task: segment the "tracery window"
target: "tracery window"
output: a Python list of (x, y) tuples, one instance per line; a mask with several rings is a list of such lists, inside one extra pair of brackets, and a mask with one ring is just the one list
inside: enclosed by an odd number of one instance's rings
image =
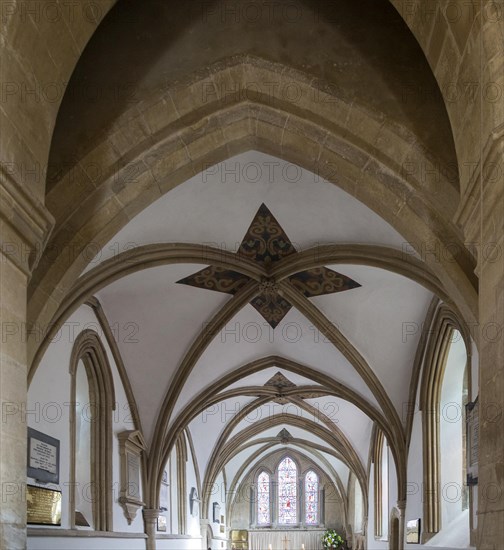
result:
[(311, 469), (305, 476), (305, 523), (308, 525), (316, 525), (318, 522), (319, 500), (319, 479), (317, 474)]
[(321, 486), (319, 474), (313, 469), (309, 469), (305, 474), (300, 474), (297, 464), (291, 457), (286, 456), (278, 465), (274, 472), (269, 472), (264, 469), (260, 470), (256, 478), (255, 490), (256, 496), (251, 512), (254, 524), (259, 527), (266, 527), (275, 525), (293, 527), (302, 525), (311, 526), (319, 525), (323, 521), (322, 517), (323, 499), (324, 492)]
[(278, 468), (278, 513), (279, 523), (285, 525), (298, 523), (297, 516), (297, 468), (295, 463), (290, 457), (286, 457), (280, 464)]
[(257, 487), (257, 521), (258, 525), (269, 525), (271, 522), (270, 491), (270, 475), (264, 471), (258, 476)]

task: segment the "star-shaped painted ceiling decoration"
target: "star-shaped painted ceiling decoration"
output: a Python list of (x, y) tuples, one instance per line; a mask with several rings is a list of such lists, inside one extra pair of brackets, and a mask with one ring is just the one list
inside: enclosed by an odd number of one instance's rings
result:
[[(236, 254), (261, 264), (267, 271), (275, 263), (286, 257), (298, 253), (278, 222), (266, 206), (262, 204), (252, 222)], [(344, 275), (323, 267), (313, 269), (304, 271), (289, 277), (289, 281), (307, 298), (345, 291), (362, 286)], [(249, 277), (234, 271), (210, 265), (206, 268), (190, 276), (178, 281), (178, 283), (234, 295), (250, 281)], [(260, 313), (273, 329), (279, 324), (291, 308), (291, 304), (277, 293), (266, 289), (249, 303)]]

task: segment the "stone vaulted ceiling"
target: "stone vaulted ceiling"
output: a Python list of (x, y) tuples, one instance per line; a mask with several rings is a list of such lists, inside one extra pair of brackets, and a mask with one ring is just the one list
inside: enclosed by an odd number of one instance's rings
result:
[[(153, 487), (178, 436), (184, 429), (192, 437), (201, 480), (212, 481), (221, 470), (239, 476), (239, 466), (263, 446), (296, 446), (328, 461), (343, 480), (350, 470), (363, 482), (373, 424), (385, 431), (401, 478), (404, 474), (405, 432), (409, 418), (402, 409), (409, 396), (422, 326), (434, 298), (446, 299), (444, 283), (407, 240), (421, 230), (425, 212), (435, 220), (441, 210), (456, 209), (458, 188), (449, 169), (440, 181), (423, 182), (432, 189), (432, 204), (416, 200), (417, 179), (405, 177), (402, 162), (427, 158), (453, 167), (455, 155), (447, 114), (434, 78), (417, 43), (389, 2), (373, 0), (327, 2), (282, 2), (303, 11), (302, 21), (289, 21), (280, 13), (253, 21), (242, 19), (230, 23), (223, 15), (223, 1), (209, 2), (204, 13), (174, 2), (121, 0), (110, 12), (83, 53), (61, 107), (51, 147), (47, 202), (57, 222), (50, 244), (55, 251), (87, 243), (86, 256), (44, 258), (33, 277), (30, 315), (64, 321), (77, 306), (94, 296), (111, 326), (136, 327), (135, 338), (119, 338), (117, 343), (138, 409), (141, 430), (148, 444)], [(55, 278), (59, 286), (47, 300), (44, 283)], [(425, 88), (425, 94), (406, 94), (412, 80)], [(76, 195), (82, 199), (77, 206), (69, 203)], [(305, 27), (308, 13), (314, 26)], [(446, 237), (459, 239), (455, 229)], [(278, 85), (267, 91), (273, 77)]]

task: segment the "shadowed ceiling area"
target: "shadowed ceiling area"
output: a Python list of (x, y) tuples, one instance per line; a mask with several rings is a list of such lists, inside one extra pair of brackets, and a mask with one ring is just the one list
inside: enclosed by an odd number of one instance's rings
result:
[[(348, 104), (356, 103), (383, 120), (387, 119), (417, 136), (422, 145), (443, 162), (457, 166), (449, 122), (439, 89), (422, 51), (402, 19), (388, 0), (340, 0), (333, 2), (302, 0), (261, 1), (217, 0), (185, 4), (164, 0), (120, 0), (105, 18), (85, 50), (73, 74), (59, 113), (50, 155), (51, 174), (48, 180), (48, 189), (92, 147), (97, 137), (111, 131), (117, 118), (124, 112), (141, 104), (154, 93), (167, 89), (191, 75), (236, 56), (250, 55), (293, 68), (322, 83)], [(279, 91), (294, 103), (299, 97), (295, 86), (286, 85)], [(252, 96), (259, 87), (252, 79), (247, 88)], [(231, 87), (224, 94), (234, 94)]]

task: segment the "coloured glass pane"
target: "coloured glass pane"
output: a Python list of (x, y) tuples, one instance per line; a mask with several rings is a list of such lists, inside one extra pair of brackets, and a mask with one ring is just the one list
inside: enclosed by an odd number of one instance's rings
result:
[(319, 501), (318, 497), (319, 493), (319, 480), (317, 474), (310, 470), (305, 477), (305, 523), (309, 525), (314, 525), (318, 523), (318, 505)]
[(297, 467), (291, 458), (287, 457), (280, 463), (278, 470), (278, 518), (280, 524), (297, 524)]
[(270, 523), (270, 476), (266, 472), (262, 472), (258, 477), (257, 486), (257, 521), (259, 525), (266, 525)]

